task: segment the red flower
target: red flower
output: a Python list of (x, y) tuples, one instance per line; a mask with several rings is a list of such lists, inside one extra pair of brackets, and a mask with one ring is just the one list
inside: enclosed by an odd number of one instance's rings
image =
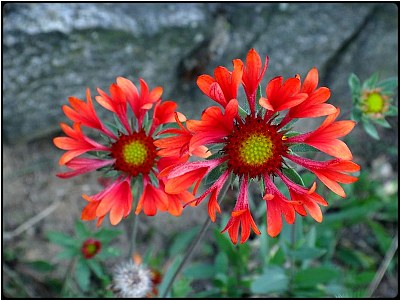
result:
[(80, 123), (74, 123), (72, 128), (65, 124), (60, 122), (60, 125), (65, 134), (70, 137), (57, 137), (53, 140), (55, 145), (60, 148), (68, 151), (62, 155), (59, 161), (60, 165), (64, 165), (72, 159), (76, 157), (89, 151), (107, 151), (111, 150), (107, 147), (94, 141), (83, 134)]
[[(308, 214), (318, 222), (322, 221), (321, 205), (326, 207), (327, 203), (315, 190), (315, 183), (309, 188), (302, 187), (284, 175), (287, 168), (292, 168), (291, 164), (297, 164), (311, 171), (329, 188), (340, 195), (344, 196), (343, 190), (338, 183), (351, 183), (358, 179), (343, 172), (359, 172), (359, 166), (351, 161), (351, 153), (346, 144), (338, 139), (348, 134), (355, 125), (352, 121), (335, 121), (340, 111), (326, 102), (330, 94), (329, 88), (324, 87), (318, 88), (318, 73), (315, 68), (311, 69), (302, 85), (299, 76), (285, 80), (280, 76), (276, 77), (269, 82), (265, 90), (267, 95), (254, 100), (257, 86), (261, 81), (267, 66), (268, 58), (262, 70), (260, 58), (255, 50), (251, 49), (247, 55), (246, 65), (242, 73), (243, 64), (239, 59), (234, 60), (234, 70), (231, 74), (224, 67), (217, 67), (215, 74), (226, 74), (223, 81), (218, 75), (216, 80), (207, 75), (199, 76), (198, 83), (200, 89), (213, 100), (221, 104), (223, 108), (213, 106), (204, 110), (200, 120), (187, 120), (185, 125), (179, 124), (181, 131), (172, 136), (157, 140), (157, 146), (163, 149), (161, 156), (171, 153), (189, 156), (194, 154), (193, 150), (203, 146), (208, 148), (213, 158), (205, 161), (185, 162), (171, 166), (158, 175), (165, 179), (166, 192), (171, 193), (178, 193), (188, 188), (195, 183), (194, 194), (205, 176), (212, 171), (221, 175), (212, 185), (193, 201), (197, 206), (209, 195), (208, 212), (211, 220), (215, 222), (216, 212), (222, 212), (217, 200), (223, 186), (230, 176), (237, 176), (239, 183), (239, 195), (229, 221), (223, 231), (227, 230), (233, 243), (238, 242), (238, 232), (241, 227), (241, 244), (247, 240), (252, 228), (255, 233), (259, 233), (251, 215), (247, 200), (247, 186), (251, 180), (263, 183), (262, 193), (267, 206), (267, 231), (269, 235), (276, 236), (281, 232), (283, 217), (288, 224), (294, 224), (296, 213), (303, 216)], [(324, 116), (328, 115), (323, 123), (316, 130), (303, 134), (292, 133), (286, 125), (291, 121), (295, 121), (299, 118)], [(337, 158), (326, 162), (320, 162), (303, 158), (293, 154), (299, 144), (307, 144)], [(236, 98), (240, 73), (250, 111), (244, 116)], [(290, 199), (286, 198), (275, 185), (275, 180), (280, 180), (288, 187)], [(174, 138), (183, 137), (181, 132), (191, 132), (182, 139), (182, 143), (172, 143)], [(255, 103), (257, 99), (262, 107), (256, 111)]]
[(294, 183), (285, 176), (280, 172), (276, 172), (282, 180), (287, 186), (289, 190), (294, 208), (301, 216), (306, 216), (308, 211), (312, 218), (318, 222), (322, 222), (323, 217), (321, 209), (318, 205), (327, 206), (328, 204), (320, 195), (315, 192), (316, 188), (316, 183), (314, 182), (312, 186), (309, 190), (301, 186)]
[(300, 89), (301, 83), (298, 78), (290, 78), (283, 82), (283, 76), (278, 76), (271, 80), (268, 84), (266, 88), (266, 92), (267, 98), (261, 97), (259, 100), (260, 105), (266, 109), (273, 112), (277, 111), (281, 111), (295, 106), (304, 101), (307, 97), (307, 93), (300, 93)]
[(74, 122), (81, 123), (82, 125), (96, 129), (100, 131), (111, 138), (115, 138), (115, 136), (99, 119), (94, 109), (92, 100), (90, 95), (90, 91), (88, 88), (86, 91), (87, 104), (84, 101), (74, 97), (70, 97), (69, 100), (71, 108), (64, 104), (62, 108), (66, 116)]
[[(96, 195), (88, 196), (84, 193), (83, 198), (90, 202), (82, 212), (82, 220), (90, 220), (95, 218), (99, 218), (97, 225), (100, 225), (105, 215), (109, 213), (110, 222), (113, 226), (119, 223), (123, 217), (127, 217), (131, 211), (132, 201), (132, 197), (129, 178), (128, 177), (124, 179), (116, 181), (107, 188)], [(91, 202), (99, 202), (94, 206)], [(93, 215), (93, 208), (95, 208), (95, 215)]]
[(295, 211), (293, 205), (293, 201), (289, 201), (276, 187), (268, 176), (264, 176), (265, 188), (265, 194), (263, 198), (266, 202), (267, 210), (267, 231), (270, 236), (274, 237), (278, 235), (281, 231), (282, 225), (282, 214), (288, 224), (293, 224), (295, 220)]
[[(222, 142), (224, 137), (232, 131), (233, 127), (233, 119), (237, 116), (238, 112), (238, 104), (236, 99), (232, 99), (226, 106), (224, 115), (219, 107), (215, 106), (210, 107), (206, 109), (203, 113), (200, 121), (194, 120), (188, 120), (186, 125), (191, 132), (197, 133), (191, 137), (189, 149), (192, 154), (194, 150), (197, 149), (203, 145)], [(214, 130), (210, 130), (211, 127)]]
[(328, 154), (341, 159), (346, 160), (351, 160), (352, 156), (351, 151), (343, 141), (336, 139), (346, 135), (353, 129), (356, 123), (350, 120), (334, 122), (340, 113), (340, 109), (337, 109), (336, 112), (328, 116), (318, 129), (315, 130), (315, 131), (303, 134), (293, 137), (287, 139), (287, 143), (304, 143), (314, 147)]
[(202, 92), (215, 101), (224, 107), (226, 106), (231, 99), (236, 99), (237, 95), (238, 88), (241, 83), (243, 71), (243, 62), (237, 59), (233, 61), (234, 68), (233, 72), (228, 71), (226, 68), (221, 66), (216, 68), (214, 74), (215, 78), (208, 75), (200, 75), (197, 81), (197, 84)]
[[(325, 103), (330, 97), (330, 90), (326, 87), (321, 87), (317, 89), (318, 81), (318, 71), (314, 66), (308, 73), (302, 85), (300, 92), (305, 93), (309, 96), (305, 100), (296, 106), (291, 108), (288, 114), (291, 118), (304, 118), (309, 117), (311, 118), (323, 116), (335, 113), (336, 109), (333, 105)], [(300, 79), (299, 74), (295, 77)]]
[(193, 192), (195, 194), (203, 177), (207, 174), (214, 168), (222, 162), (220, 159), (215, 159), (202, 162), (201, 161), (186, 163), (179, 164), (167, 173), (165, 171), (160, 173), (159, 177), (162, 177), (168, 174), (168, 178), (173, 178), (166, 182), (165, 191), (171, 194), (178, 194), (186, 190), (196, 182)]
[(266, 57), (264, 68), (262, 68), (262, 62), (260, 57), (254, 49), (250, 49), (247, 55), (246, 60), (246, 64), (243, 71), (242, 83), (250, 106), (250, 110), (253, 115), (255, 113), (256, 101), (256, 95), (257, 89), (263, 77), (268, 65), (268, 57)]
[(118, 77), (116, 81), (118, 86), (122, 90), (127, 102), (128, 102), (135, 115), (137, 119), (139, 128), (142, 126), (143, 119), (147, 111), (152, 108), (153, 104), (160, 100), (163, 90), (161, 87), (157, 87), (150, 91), (148, 85), (144, 80), (140, 78), (140, 94), (136, 87), (131, 81), (127, 79), (122, 77)]
[(82, 243), (81, 251), (85, 259), (89, 259), (94, 257), (95, 255), (101, 251), (101, 242), (97, 240), (93, 239), (90, 238), (90, 239), (85, 240), (83, 244)]
[(174, 134), (174, 136), (166, 137), (163, 138), (162, 141), (158, 140), (154, 141), (155, 146), (159, 147), (158, 155), (165, 157), (183, 157), (187, 158), (192, 155), (195, 155), (204, 158), (208, 157), (210, 154), (205, 146), (201, 145), (197, 148), (193, 147), (189, 150), (189, 144), (193, 136), (193, 133), (183, 126), (177, 115), (176, 114), (175, 118), (177, 125), (178, 123), (179, 128), (171, 128), (160, 131), (157, 135), (168, 134)]
[(343, 173), (344, 172), (356, 172), (360, 171), (360, 166), (352, 161), (348, 161), (339, 159), (335, 159), (323, 162), (316, 161), (309, 159), (299, 157), (292, 155), (286, 154), (286, 156), (294, 162), (300, 165), (314, 173), (327, 187), (340, 196), (344, 198), (346, 195), (342, 187), (338, 183), (338, 182), (347, 184), (356, 182), (359, 178)]
[(239, 195), (235, 206), (232, 213), (231, 212), (231, 217), (222, 232), (228, 230), (229, 235), (233, 243), (236, 244), (238, 240), (238, 232), (241, 227), (241, 238), (240, 243), (244, 243), (249, 238), (250, 234), (250, 227), (257, 234), (261, 234), (257, 227), (251, 215), (249, 208), (248, 197), (247, 193), (248, 185), (248, 181), (246, 178), (242, 180), (242, 184), (240, 187)]
[[(149, 176), (157, 177), (160, 171), (160, 167), (166, 168), (171, 164), (184, 161), (177, 152), (169, 157), (159, 157), (156, 144), (157, 133), (164, 124), (178, 120), (183, 121), (187, 119), (180, 113), (175, 112), (177, 105), (172, 101), (161, 102), (162, 87), (158, 87), (150, 91), (145, 81), (140, 79), (141, 93), (130, 80), (118, 76), (117, 82), (110, 85), (110, 95), (98, 88), (99, 96), (96, 97), (97, 102), (116, 116), (117, 123), (113, 131), (99, 120), (87, 89), (87, 103), (73, 97), (69, 98), (72, 108), (67, 106), (63, 107), (64, 112), (74, 123), (72, 127), (61, 123), (61, 127), (67, 137), (54, 137), (54, 143), (58, 148), (68, 151), (60, 157), (60, 165), (64, 165), (71, 170), (56, 175), (62, 178), (68, 178), (100, 169), (110, 173), (114, 178), (112, 183), (102, 191), (92, 196), (83, 195), (83, 198), (89, 202), (83, 210), (82, 215), (82, 220), (92, 220), (97, 219), (97, 226), (101, 224), (105, 216), (109, 214), (111, 224), (116, 225), (131, 212), (132, 200), (131, 184), (134, 180), (140, 182), (143, 188), (142, 195), (138, 195), (139, 201), (135, 210), (137, 214), (143, 209), (145, 214), (151, 216), (156, 214), (157, 210), (170, 212), (174, 215), (178, 215), (182, 212), (177, 208), (176, 197), (169, 195), (157, 187), (164, 184), (160, 179), (154, 187)], [(96, 130), (108, 137), (98, 142), (88, 137), (82, 130), (82, 125)], [(151, 120), (146, 122), (145, 116), (155, 106)], [(135, 117), (132, 121), (128, 119), (130, 106)], [(202, 146), (198, 148), (205, 151), (206, 147)], [(183, 196), (187, 201), (187, 194)], [(194, 153), (199, 154), (199, 150)]]

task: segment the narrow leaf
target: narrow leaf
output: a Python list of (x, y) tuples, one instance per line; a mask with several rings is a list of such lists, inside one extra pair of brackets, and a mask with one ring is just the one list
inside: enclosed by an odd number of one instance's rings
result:
[(373, 138), (377, 140), (379, 140), (380, 139), (377, 131), (375, 127), (370, 121), (366, 121), (364, 118), (362, 122), (363, 127), (367, 134), (368, 134)]
[(83, 258), (80, 259), (79, 258), (75, 267), (75, 278), (77, 283), (82, 290), (83, 291), (87, 291), (89, 290), (90, 280), (90, 270), (88, 266)]
[(387, 94), (388, 93), (393, 93), (393, 89), (394, 91), (398, 86), (398, 78), (397, 77), (393, 77), (380, 81), (376, 86), (381, 88), (383, 93)]
[(370, 89), (375, 88), (377, 82), (379, 77), (378, 72), (376, 72), (370, 76), (363, 84), (363, 89)]
[(300, 175), (299, 175), (297, 171), (291, 168), (283, 168), (283, 171), (284, 175), (285, 175), (294, 182), (304, 187), (304, 182)]
[(361, 84), (359, 78), (353, 73), (349, 75), (348, 83), (349, 85), (353, 96), (354, 95), (356, 94), (359, 95), (361, 91)]
[(254, 280), (251, 285), (250, 289), (253, 294), (259, 294), (263, 295), (273, 293), (281, 293), (287, 290), (289, 285), (289, 280), (282, 267), (272, 266), (274, 267), (269, 267), (264, 270), (263, 274)]

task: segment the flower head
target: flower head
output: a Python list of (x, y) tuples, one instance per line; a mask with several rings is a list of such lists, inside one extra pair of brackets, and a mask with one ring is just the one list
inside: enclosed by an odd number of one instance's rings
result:
[(98, 253), (100, 252), (101, 248), (101, 242), (97, 240), (93, 239), (90, 238), (90, 239), (85, 240), (83, 244), (82, 243), (81, 251), (84, 257), (84, 258), (89, 259), (93, 257)]
[(378, 82), (378, 73), (375, 73), (361, 84), (360, 80), (355, 74), (351, 74), (348, 81), (351, 90), (353, 102), (353, 107), (351, 118), (357, 122), (361, 122), (367, 134), (376, 139), (380, 139), (374, 124), (387, 128), (392, 127), (385, 118), (388, 116), (398, 116), (398, 110), (397, 106), (392, 104), (394, 97), (393, 97), (398, 85), (397, 77), (388, 78)]
[(130, 261), (122, 263), (116, 267), (113, 273), (111, 288), (116, 297), (123, 298), (144, 298), (152, 289), (152, 275), (150, 271), (142, 265), (134, 263), (130, 260)]
[[(184, 150), (173, 148), (174, 154), (179, 152), (194, 156), (193, 150), (203, 146), (208, 148), (211, 155), (204, 161), (184, 162), (168, 168), (158, 175), (165, 180), (166, 190), (171, 193), (186, 189), (196, 183), (193, 190), (195, 195), (201, 181), (212, 171), (221, 175), (217, 180), (193, 201), (197, 206), (209, 195), (208, 212), (211, 220), (215, 221), (217, 212), (222, 212), (217, 200), (222, 187), (229, 179), (235, 177), (239, 179), (239, 194), (229, 220), (223, 231), (227, 231), (233, 243), (237, 243), (241, 232), (240, 243), (244, 243), (250, 237), (251, 228), (256, 234), (260, 233), (252, 216), (247, 195), (250, 181), (259, 182), (262, 188), (260, 198), (266, 200), (267, 214), (267, 233), (272, 236), (278, 235), (282, 227), (282, 217), (288, 224), (293, 224), (297, 213), (302, 216), (309, 215), (319, 222), (323, 221), (320, 206), (326, 206), (327, 202), (316, 191), (316, 182), (309, 188), (302, 186), (300, 182), (293, 181), (294, 165), (303, 167), (316, 175), (319, 180), (333, 191), (343, 197), (346, 196), (338, 183), (351, 183), (358, 179), (342, 172), (359, 172), (359, 166), (353, 162), (351, 152), (345, 143), (339, 139), (348, 134), (355, 125), (354, 121), (336, 121), (341, 110), (326, 102), (331, 95), (327, 87), (318, 87), (318, 70), (312, 67), (302, 83), (299, 75), (285, 80), (281, 75), (270, 80), (265, 89), (265, 95), (256, 100), (257, 89), (266, 70), (268, 62), (267, 57), (264, 68), (257, 52), (253, 48), (248, 52), (245, 65), (239, 58), (234, 60), (232, 73), (223, 67), (218, 67), (215, 72), (215, 79), (208, 75), (201, 75), (197, 82), (201, 90), (209, 97), (221, 105), (208, 107), (203, 111), (200, 120), (187, 120), (185, 126), (192, 136), (187, 136)], [(291, 130), (298, 118), (314, 118), (326, 116), (322, 124), (315, 130), (300, 134)], [(295, 150), (308, 147), (336, 158), (322, 162), (299, 156)], [(245, 91), (249, 111), (245, 113), (240, 108), (237, 98), (240, 81)], [(174, 138), (170, 136), (158, 140), (157, 145), (162, 148), (164, 153), (168, 153), (169, 146), (168, 139)], [(287, 188), (288, 197), (276, 187), (276, 180), (280, 180)]]
[[(54, 138), (54, 143), (57, 147), (66, 151), (59, 160), (60, 165), (66, 166), (70, 170), (56, 175), (61, 178), (68, 178), (96, 170), (102, 170), (114, 179), (98, 194), (82, 196), (88, 203), (82, 212), (82, 220), (97, 220), (98, 227), (102, 222), (104, 218), (108, 213), (111, 224), (115, 225), (131, 213), (133, 197), (138, 197), (138, 204), (135, 210), (136, 215), (143, 210), (146, 215), (153, 216), (159, 211), (167, 211), (177, 216), (182, 212), (177, 206), (188, 201), (188, 195), (171, 195), (165, 192), (163, 180), (157, 178), (158, 173), (164, 168), (177, 161), (184, 161), (179, 154), (173, 153), (166, 157), (159, 157), (156, 140), (156, 134), (167, 123), (184, 121), (185, 117), (181, 113), (176, 112), (177, 104), (172, 101), (161, 101), (162, 87), (157, 87), (150, 91), (146, 82), (140, 78), (140, 92), (132, 81), (122, 77), (118, 77), (115, 83), (110, 85), (109, 94), (97, 88), (99, 94), (95, 98), (97, 103), (114, 115), (115, 124), (105, 123), (99, 119), (88, 89), (86, 95), (86, 102), (74, 97), (69, 98), (71, 107), (64, 105), (63, 110), (68, 118), (74, 123), (71, 127), (61, 122), (61, 127), (66, 136)], [(83, 127), (95, 130), (102, 138), (98, 140), (91, 138), (83, 131)], [(132, 194), (132, 186), (135, 181), (139, 184), (135, 190), (141, 187), (142, 193)], [(207, 152), (202, 145), (195, 153)], [(146, 114), (150, 114), (150, 109), (154, 109), (151, 117), (146, 118)]]

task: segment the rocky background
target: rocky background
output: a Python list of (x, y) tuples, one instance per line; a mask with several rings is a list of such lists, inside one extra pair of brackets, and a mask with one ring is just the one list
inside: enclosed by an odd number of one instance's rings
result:
[[(79, 178), (63, 181), (53, 176), (59, 171), (57, 161), (62, 152), (53, 146), (52, 138), (60, 134), (59, 123), (67, 120), (60, 109), (71, 95), (84, 99), (87, 86), (95, 95), (97, 86), (106, 91), (119, 75), (138, 83), (139, 77), (144, 78), (151, 88), (159, 85), (164, 88), (163, 99), (175, 99), (188, 117), (198, 118), (205, 107), (214, 103), (201, 93), (196, 84), (196, 77), (202, 74), (212, 74), (215, 67), (221, 65), (231, 68), (233, 58), (245, 59), (248, 50), (254, 47), (262, 57), (269, 56), (270, 62), (262, 87), (275, 76), (291, 77), (297, 73), (304, 77), (314, 65), (319, 69), (320, 85), (331, 88), (331, 103), (342, 108), (343, 118), (347, 118), (351, 107), (351, 96), (347, 82), (350, 72), (357, 74), (362, 81), (378, 70), (382, 79), (398, 75), (398, 7), (391, 3), (145, 3), (13, 3), (2, 6), (3, 44), (2, 142), (3, 148), (3, 232), (9, 233), (56, 201), (61, 203), (48, 217), (17, 237), (13, 237), (4, 246), (11, 245), (30, 250), (25, 253), (27, 259), (47, 257), (55, 249), (50, 249), (41, 234), (49, 229), (68, 230), (79, 216), (84, 203), (80, 197), (81, 193), (96, 193), (99, 188), (94, 176), (86, 175)], [(360, 128), (356, 128), (347, 140), (358, 162), (364, 166), (371, 166), (377, 157), (382, 161), (378, 166), (386, 165), (391, 177), (398, 168), (398, 118), (387, 118), (393, 129), (378, 128), (383, 138), (380, 143), (373, 142)], [(181, 226), (166, 216), (153, 221), (152, 226)], [(185, 212), (182, 219), (201, 224), (203, 217)]]

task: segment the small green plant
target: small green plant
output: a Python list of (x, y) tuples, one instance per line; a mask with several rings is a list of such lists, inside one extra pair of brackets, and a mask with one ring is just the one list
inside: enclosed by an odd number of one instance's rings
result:
[(392, 104), (394, 95), (398, 85), (398, 81), (397, 77), (388, 78), (378, 82), (378, 73), (375, 73), (361, 84), (360, 79), (353, 72), (347, 80), (351, 90), (353, 105), (353, 109), (351, 119), (357, 122), (361, 122), (366, 133), (375, 139), (379, 140), (379, 136), (374, 124), (387, 128), (392, 128), (385, 118), (386, 116), (398, 116), (398, 107)]
[[(55, 259), (62, 260), (66, 259), (70, 261), (64, 280), (63, 287), (61, 293), (62, 296), (71, 296), (94, 295), (89, 291), (98, 286), (106, 287), (110, 283), (110, 279), (104, 268), (104, 264), (108, 258), (119, 256), (119, 250), (110, 246), (108, 244), (122, 232), (118, 230), (112, 229), (102, 228), (93, 233), (80, 221), (75, 222), (75, 236), (70, 236), (58, 231), (48, 232), (47, 236), (50, 242), (62, 247), (62, 251), (59, 252)], [(97, 290), (104, 294), (96, 296), (105, 296), (108, 292), (105, 288)]]

